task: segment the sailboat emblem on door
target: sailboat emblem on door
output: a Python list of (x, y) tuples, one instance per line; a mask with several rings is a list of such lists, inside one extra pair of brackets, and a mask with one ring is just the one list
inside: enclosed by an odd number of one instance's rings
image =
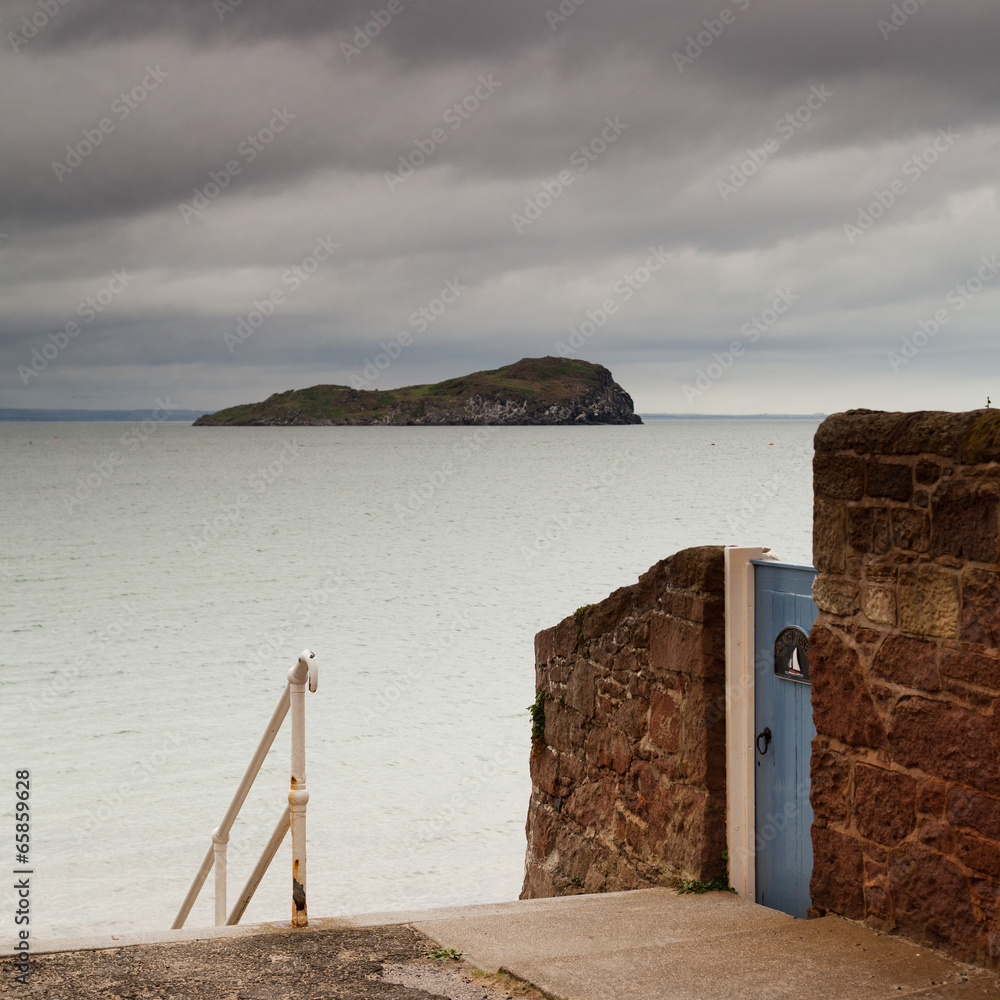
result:
[(781, 630), (775, 640), (774, 649), (774, 671), (776, 675), (789, 679), (809, 682), (809, 662), (808, 657), (809, 645), (808, 636), (805, 631), (797, 626), (789, 626)]

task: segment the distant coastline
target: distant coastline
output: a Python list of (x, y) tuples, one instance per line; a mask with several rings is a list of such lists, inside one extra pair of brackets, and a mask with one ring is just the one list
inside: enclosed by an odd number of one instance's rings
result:
[(667, 413), (640, 413), (639, 416), (644, 420), (803, 420), (823, 420), (828, 415), (824, 413), (802, 414), (777, 414), (771, 413), (749, 414), (699, 414)]
[(165, 417), (163, 410), (87, 410), (65, 409), (30, 409), (0, 408), (0, 422), (133, 422), (147, 420), (178, 422), (191, 422), (210, 411), (204, 410), (170, 410)]

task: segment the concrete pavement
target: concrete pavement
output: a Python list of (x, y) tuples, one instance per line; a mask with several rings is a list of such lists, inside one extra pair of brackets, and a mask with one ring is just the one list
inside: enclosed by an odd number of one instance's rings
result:
[[(505, 971), (536, 986), (551, 998), (575, 1000), (864, 1000), (917, 996), (929, 1000), (1000, 1000), (1000, 985), (994, 976), (893, 936), (882, 935), (834, 917), (802, 922), (728, 894), (682, 895), (660, 888), (639, 891), (313, 920), (308, 929), (294, 930), (273, 925), (200, 932), (167, 932), (156, 937), (167, 944), (150, 945), (150, 935), (53, 942), (47, 948), (64, 954), (36, 957), (36, 986), (43, 986), (46, 961), (60, 962), (62, 981), (71, 982), (74, 962), (82, 972), (98, 953), (79, 949), (113, 947), (133, 972), (163, 964), (159, 949), (169, 948), (172, 967), (198, 968), (200, 996), (288, 997), (295, 976), (284, 975), (269, 993), (266, 976), (249, 992), (213, 992), (212, 975), (229, 984), (239, 954), (250, 968), (257, 935), (268, 954), (282, 953), (280, 969), (292, 972), (298, 951), (311, 971), (309, 997), (366, 997), (373, 969), (382, 968), (383, 983), (404, 983), (409, 997), (497, 997), (500, 980), (470, 979), (470, 970), (455, 968), (451, 977), (413, 967), (401, 974), (400, 954), (379, 954), (379, 940), (397, 941), (387, 930), (405, 924), (443, 947), (461, 951), (467, 961), (487, 972)], [(352, 987), (342, 975), (326, 989), (313, 974), (322, 955), (347, 955), (346, 937), (365, 929), (384, 929), (365, 943), (366, 981)], [(167, 998), (189, 994), (169, 991), (150, 977), (139, 996)], [(408, 945), (411, 962), (429, 961), (414, 957), (426, 950), (415, 937)], [(22, 996), (62, 996), (29, 988)], [(116, 963), (105, 962), (104, 983)]]

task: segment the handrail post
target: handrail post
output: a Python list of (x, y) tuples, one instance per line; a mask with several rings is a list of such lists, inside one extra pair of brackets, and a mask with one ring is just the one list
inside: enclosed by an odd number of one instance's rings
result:
[(229, 838), (228, 833), (222, 834), (217, 827), (212, 834), (214, 849), (215, 886), (215, 926), (222, 926), (226, 924), (227, 916), (227, 895), (226, 891), (227, 875), (227, 846)]
[(293, 864), (292, 875), (292, 926), (303, 927), (308, 925), (306, 893), (306, 814), (309, 795), (306, 785), (305, 760), (305, 691), (307, 683), (311, 691), (316, 691), (317, 668), (314, 654), (306, 649), (288, 673), (291, 717), (291, 767), (289, 801)]
[[(219, 826), (213, 831), (210, 845), (172, 925), (172, 929), (182, 928), (211, 870), (215, 866), (215, 922), (218, 926), (238, 923), (286, 832), (291, 828), (293, 839), (293, 926), (308, 925), (305, 890), (306, 850), (306, 806), (309, 797), (305, 781), (304, 719), (304, 695), (306, 682), (311, 692), (317, 689), (318, 667), (314, 652), (304, 649), (295, 666), (288, 671), (288, 681), (240, 784)], [(231, 828), (290, 707), (292, 711), (292, 742), (291, 787), (288, 797), (289, 805), (278, 824), (231, 914), (227, 917), (227, 846)]]

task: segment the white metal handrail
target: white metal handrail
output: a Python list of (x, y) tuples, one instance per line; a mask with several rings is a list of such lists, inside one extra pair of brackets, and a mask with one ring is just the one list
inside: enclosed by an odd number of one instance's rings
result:
[[(306, 809), (309, 797), (305, 772), (305, 689), (315, 692), (317, 688), (318, 666), (313, 652), (305, 649), (288, 673), (288, 681), (240, 784), (220, 824), (212, 833), (212, 841), (173, 924), (172, 929), (182, 928), (211, 869), (215, 867), (215, 925), (233, 925), (238, 923), (288, 830), (292, 832), (293, 884), (292, 926), (306, 926), (308, 922), (306, 903)], [(230, 831), (266, 756), (290, 708), (292, 717), (290, 790), (286, 807), (232, 911), (226, 915), (227, 848)]]

